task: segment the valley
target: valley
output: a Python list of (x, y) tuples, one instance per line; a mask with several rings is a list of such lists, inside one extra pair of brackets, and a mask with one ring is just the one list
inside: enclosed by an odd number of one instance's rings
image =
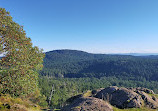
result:
[(59, 108), (60, 108), (64, 105), (66, 100), (72, 96), (86, 92), (88, 90), (92, 90), (100, 88), (104, 88), (109, 86), (128, 87), (143, 87), (148, 88), (154, 90), (154, 92), (158, 93), (158, 74), (157, 76), (158, 70), (158, 57), (157, 55), (151, 56), (142, 56), (120, 55), (98, 54), (93, 54), (81, 51), (73, 50), (54, 50), (56, 51), (45, 52), (46, 55), (44, 59), (44, 66), (43, 70), (40, 72), (40, 77), (39, 84), (42, 90), (40, 91), (47, 97), (49, 97), (52, 85), (54, 85), (56, 90), (53, 95), (52, 100), (52, 107)]

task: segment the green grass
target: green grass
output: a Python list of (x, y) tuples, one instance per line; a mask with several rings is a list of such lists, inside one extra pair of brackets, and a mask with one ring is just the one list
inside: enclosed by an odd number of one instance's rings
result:
[(83, 94), (83, 97), (87, 97), (92, 96), (92, 91), (88, 90), (87, 92)]
[(76, 107), (71, 108), (73, 109), (80, 109), (82, 107), (80, 106), (76, 106)]
[(60, 109), (54, 109), (54, 111), (60, 111)]

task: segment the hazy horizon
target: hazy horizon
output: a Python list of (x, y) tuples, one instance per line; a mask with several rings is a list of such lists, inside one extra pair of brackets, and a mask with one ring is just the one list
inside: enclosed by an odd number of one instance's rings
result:
[(120, 0), (121, 1), (113, 0), (102, 0), (98, 1), (94, 0), (82, 0), (78, 1), (70, 0), (59, 0), (61, 1), (53, 0), (49, 0), (45, 1), (41, 0), (19, 0), (6, 0), (0, 0), (0, 7), (4, 8), (9, 11), (14, 21), (21, 25), (23, 25), (26, 32), (27, 36), (31, 38), (34, 46), (38, 46), (39, 48), (43, 48), (45, 52), (57, 49), (70, 49), (81, 50), (92, 53), (158, 53), (158, 43), (157, 45), (158, 37), (158, 13), (157, 15), (158, 7), (158, 1), (156, 0)]
[(130, 53), (126, 52), (117, 52), (119, 53), (111, 52), (112, 53), (104, 52), (92, 52), (78, 49), (52, 49), (54, 50), (44, 51), (44, 53), (52, 51), (61, 50), (70, 50), (81, 51), (89, 53), (98, 54), (147, 54), (148, 55), (149, 54), (158, 55), (158, 52), (128, 52)]

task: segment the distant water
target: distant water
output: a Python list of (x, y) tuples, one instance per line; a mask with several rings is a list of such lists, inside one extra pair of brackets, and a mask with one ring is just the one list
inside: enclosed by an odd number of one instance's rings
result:
[(112, 55), (126, 55), (139, 56), (147, 56), (158, 55), (158, 53), (119, 53), (115, 54)]

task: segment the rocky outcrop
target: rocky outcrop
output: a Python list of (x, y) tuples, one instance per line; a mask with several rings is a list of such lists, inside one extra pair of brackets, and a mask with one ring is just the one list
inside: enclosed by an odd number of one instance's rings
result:
[(106, 102), (100, 99), (92, 97), (85, 97), (87, 98), (82, 97), (77, 99), (74, 101), (74, 102), (67, 106), (62, 108), (62, 111), (113, 111), (112, 106)]
[(155, 96), (151, 96), (146, 93), (142, 91), (137, 91), (138, 94), (141, 95), (142, 99), (143, 99), (146, 106), (153, 109), (157, 109), (158, 107), (158, 100)]
[(111, 94), (115, 92), (117, 89), (118, 91), (118, 87), (116, 86), (112, 86), (108, 87), (99, 91), (96, 95), (95, 97), (105, 100), (110, 101), (112, 95)]
[(105, 88), (101, 88), (97, 90), (92, 90), (91, 95), (91, 97), (86, 97), (82, 95), (79, 95), (72, 97), (66, 101), (71, 104), (67, 106), (62, 109), (62, 111), (100, 111), (112, 111), (112, 109), (111, 105), (115, 106), (116, 107), (124, 109), (125, 108), (135, 108), (146, 107), (154, 109), (158, 109), (158, 99), (155, 95), (154, 97), (155, 93), (151, 90), (146, 88), (142, 88), (138, 87), (139, 88), (120, 88), (116, 86), (112, 86)]
[(65, 103), (71, 103), (75, 100), (82, 97), (84, 95), (80, 94), (79, 95), (73, 96), (65, 101), (67, 102)]
[(105, 88), (99, 88), (101, 89), (93, 90), (92, 91), (92, 96), (96, 96), (97, 93), (104, 89)]
[(106, 88), (99, 92), (98, 93), (96, 96), (98, 98), (103, 99), (108, 101), (113, 105), (119, 108), (137, 108), (141, 107), (142, 103), (141, 100), (141, 96), (136, 93), (125, 88), (119, 88), (115, 86), (114, 87), (110, 87)]
[(139, 87), (135, 88), (129, 88), (127, 89), (131, 90), (135, 92), (140, 91), (142, 91), (148, 94), (155, 94), (153, 90), (151, 90), (146, 88)]
[(141, 107), (142, 103), (141, 98), (141, 96), (136, 93), (129, 90), (125, 88), (121, 88), (119, 89), (113, 93), (112, 92), (111, 99), (110, 103), (113, 105), (115, 105), (119, 108), (137, 108)]
[(154, 95), (155, 94), (152, 90), (145, 88), (139, 88), (141, 87), (135, 88), (119, 88), (116, 86), (112, 86), (107, 88), (101, 90), (101, 91), (97, 93), (95, 97), (102, 99), (106, 101), (109, 101), (110, 104), (119, 108), (138, 108), (143, 106), (143, 105), (150, 108), (154, 109), (158, 108), (158, 99), (156, 97), (148, 95), (150, 94)]

